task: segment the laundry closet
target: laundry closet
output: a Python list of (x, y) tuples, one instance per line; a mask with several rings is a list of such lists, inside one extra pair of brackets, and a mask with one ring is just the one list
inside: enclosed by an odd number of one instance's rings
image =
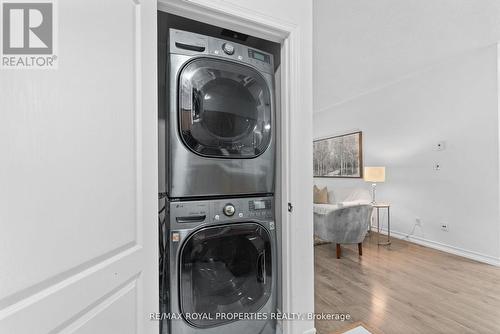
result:
[(161, 324), (161, 333), (258, 333), (269, 334), (277, 332), (277, 314), (281, 297), (280, 254), (280, 223), (275, 210), (277, 121), (279, 104), (278, 84), (275, 75), (280, 63), (280, 44), (170, 14), (158, 12), (158, 65), (159, 164), (160, 216), (159, 220), (160, 246), (160, 308), (167, 317)]

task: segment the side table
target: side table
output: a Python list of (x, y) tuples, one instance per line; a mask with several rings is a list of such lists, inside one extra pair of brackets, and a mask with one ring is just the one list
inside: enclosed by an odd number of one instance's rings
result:
[[(383, 245), (383, 246), (392, 244), (391, 243), (390, 234), (390, 204), (388, 203), (372, 203), (372, 206), (376, 209), (377, 213), (377, 231), (378, 235), (377, 242), (378, 240), (378, 245)], [(380, 242), (380, 209), (387, 209), (387, 241), (385, 242)]]

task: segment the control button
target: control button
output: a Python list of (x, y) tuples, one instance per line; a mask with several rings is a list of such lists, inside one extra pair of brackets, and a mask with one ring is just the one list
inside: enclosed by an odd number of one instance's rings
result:
[(220, 218), (220, 216), (219, 215), (215, 215), (214, 219), (217, 220), (221, 219)]
[(180, 234), (177, 232), (173, 232), (171, 238), (172, 238), (172, 242), (179, 242), (180, 240)]
[(228, 55), (230, 55), (234, 54), (235, 50), (234, 46), (232, 44), (228, 43), (224, 43), (222, 46), (223, 51)]
[(238, 215), (240, 218), (243, 217), (243, 213), (239, 213)]
[(231, 204), (226, 204), (223, 209), (223, 213), (227, 216), (229, 217), (234, 215), (235, 211), (235, 207)]

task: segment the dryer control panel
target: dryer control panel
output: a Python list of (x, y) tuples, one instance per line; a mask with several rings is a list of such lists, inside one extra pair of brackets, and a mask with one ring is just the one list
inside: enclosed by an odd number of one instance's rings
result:
[(169, 41), (169, 52), (175, 54), (182, 54), (191, 56), (195, 55), (217, 57), (224, 58), (243, 63), (253, 66), (264, 72), (272, 74), (274, 73), (273, 55), (269, 53), (237, 43), (231, 42), (222, 39), (170, 28)]

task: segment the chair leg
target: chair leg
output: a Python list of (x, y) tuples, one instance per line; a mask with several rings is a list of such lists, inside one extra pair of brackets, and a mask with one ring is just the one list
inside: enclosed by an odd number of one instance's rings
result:
[(336, 253), (337, 259), (340, 259), (341, 255), (341, 245), (337, 243), (336, 246)]
[(358, 251), (360, 256), (362, 256), (362, 243), (358, 243)]

